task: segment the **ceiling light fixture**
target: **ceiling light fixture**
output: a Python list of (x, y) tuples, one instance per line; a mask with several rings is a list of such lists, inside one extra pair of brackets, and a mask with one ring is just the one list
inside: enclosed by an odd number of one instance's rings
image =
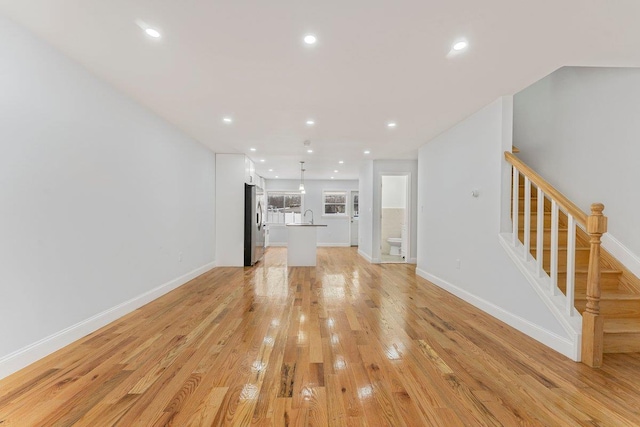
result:
[(365, 154), (367, 155), (371, 153), (371, 151), (369, 150), (365, 150), (364, 153)]
[(265, 161), (265, 159), (260, 159), (260, 162), (264, 163)]
[(300, 161), (300, 166), (301, 176), (300, 180), (299, 191), (302, 193), (300, 194), (305, 194), (304, 179), (304, 171), (305, 173), (304, 164), (305, 163), (304, 161)]
[(315, 121), (313, 120), (307, 120), (306, 123), (307, 125), (311, 126), (315, 124)]
[(344, 162), (345, 161), (341, 160), (337, 163), (342, 164), (344, 164)]
[(334, 170), (334, 173), (338, 173), (338, 170)]
[(151, 28), (146, 28), (145, 31), (145, 33), (149, 36), (153, 38), (160, 38), (161, 36), (160, 32), (158, 30)]
[(276, 174), (275, 178), (279, 178), (278, 174), (277, 176)]
[(466, 49), (468, 46), (468, 42), (464, 40), (463, 40), (456, 42), (452, 47), (452, 49), (455, 51), (460, 51)]
[(308, 153), (313, 153), (313, 150), (312, 149), (308, 149), (307, 152)]
[(389, 122), (387, 125), (387, 127), (391, 128), (395, 128), (397, 125), (397, 123), (393, 122)]
[(255, 152), (256, 150), (256, 148), (250, 148), (250, 151)]
[(273, 172), (273, 169), (270, 169), (267, 171), (272, 172)]
[(331, 179), (334, 179), (333, 175), (332, 177), (331, 175)]
[(317, 42), (317, 38), (316, 36), (312, 34), (309, 34), (304, 36), (304, 42), (309, 45), (313, 45)]
[(232, 121), (232, 118), (228, 117), (224, 117), (223, 120), (223, 122), (228, 123), (226, 124), (232, 123), (233, 119)]

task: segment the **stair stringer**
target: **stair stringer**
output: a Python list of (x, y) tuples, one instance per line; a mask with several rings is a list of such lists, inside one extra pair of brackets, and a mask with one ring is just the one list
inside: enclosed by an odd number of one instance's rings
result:
[[(602, 236), (602, 248), (604, 249), (622, 265), (630, 271), (635, 277), (640, 277), (640, 258), (611, 234), (608, 232)], [(583, 228), (579, 223), (578, 225)]]
[(515, 247), (513, 246), (513, 233), (499, 233), (499, 241), (502, 246), (516, 266), (521, 272), (567, 333), (571, 342), (571, 349), (569, 354), (563, 353), (566, 356), (577, 362), (581, 362), (582, 317), (578, 311), (574, 307), (570, 316), (566, 312), (566, 296), (559, 291), (555, 292), (551, 292), (550, 287), (551, 280), (548, 274), (543, 271), (541, 277), (536, 271), (537, 264), (534, 258), (529, 254), (526, 260), (524, 256), (524, 246), (518, 240)]

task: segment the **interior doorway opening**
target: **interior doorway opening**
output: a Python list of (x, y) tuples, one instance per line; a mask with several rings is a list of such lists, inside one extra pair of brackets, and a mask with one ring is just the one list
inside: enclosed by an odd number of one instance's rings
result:
[(381, 188), (380, 255), (380, 261), (383, 263), (403, 263), (407, 262), (408, 237), (408, 220), (409, 216), (408, 207), (408, 175), (381, 175)]

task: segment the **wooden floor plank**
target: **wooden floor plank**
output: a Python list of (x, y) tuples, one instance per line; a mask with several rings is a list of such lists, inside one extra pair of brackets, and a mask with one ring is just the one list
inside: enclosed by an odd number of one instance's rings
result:
[(640, 353), (606, 354), (603, 368), (594, 370), (569, 360), (415, 275), (414, 266), (403, 264), (372, 265), (358, 256), (356, 248), (318, 248), (318, 266), (287, 268), (285, 248), (269, 248), (262, 262), (251, 268), (217, 268), (7, 378), (0, 380), (0, 425), (155, 426), (253, 425), (258, 426), (356, 426), (559, 425), (640, 426)]

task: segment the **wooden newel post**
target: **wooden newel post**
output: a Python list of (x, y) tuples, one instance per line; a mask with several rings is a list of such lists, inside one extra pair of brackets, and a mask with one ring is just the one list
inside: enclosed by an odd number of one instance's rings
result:
[(599, 304), (601, 295), (600, 278), (600, 257), (601, 237), (607, 230), (607, 218), (603, 215), (604, 205), (600, 203), (591, 204), (591, 215), (588, 216), (587, 223), (587, 232), (590, 237), (590, 253), (587, 280), (587, 290), (586, 294), (587, 300), (586, 309), (583, 315), (582, 338), (582, 362), (591, 367), (600, 367), (602, 363), (603, 353), (603, 342), (604, 338), (603, 325), (604, 320), (600, 314), (600, 309)]

